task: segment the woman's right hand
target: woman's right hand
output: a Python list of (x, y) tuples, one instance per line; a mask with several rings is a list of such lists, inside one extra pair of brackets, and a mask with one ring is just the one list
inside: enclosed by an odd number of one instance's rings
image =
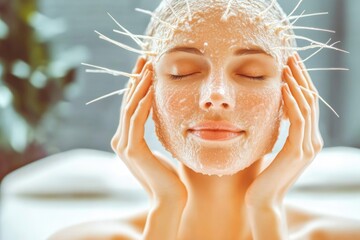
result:
[(154, 239), (161, 240), (176, 239), (183, 211), (187, 200), (187, 192), (185, 186), (180, 179), (176, 170), (165, 158), (158, 153), (153, 153), (149, 148), (144, 138), (145, 128), (145, 124), (151, 110), (154, 91), (152, 86), (153, 80), (153, 67), (151, 62), (146, 62), (145, 58), (139, 57), (133, 73), (138, 74), (138, 76), (131, 79), (128, 85), (129, 89), (124, 96), (121, 108), (120, 121), (117, 131), (111, 141), (112, 148), (142, 185), (148, 193), (153, 202), (148, 216), (143, 234), (143, 239)]
[(153, 67), (151, 62), (147, 62), (144, 57), (140, 56), (132, 73), (139, 75), (130, 80), (128, 85), (129, 89), (124, 95), (121, 107), (120, 120), (118, 128), (111, 141), (112, 148), (142, 185), (148, 193), (150, 197), (157, 205), (161, 202), (181, 203), (184, 204), (187, 199), (187, 192), (185, 187), (178, 175), (177, 171), (173, 165), (164, 157), (160, 153), (152, 152), (149, 148), (144, 138), (145, 124), (151, 110), (154, 91), (152, 86), (153, 80)]

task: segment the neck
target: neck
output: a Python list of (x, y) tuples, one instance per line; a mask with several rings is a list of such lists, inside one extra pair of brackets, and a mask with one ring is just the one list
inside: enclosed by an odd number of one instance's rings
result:
[(185, 185), (188, 191), (188, 201), (183, 213), (179, 233), (180, 240), (193, 239), (246, 239), (251, 235), (249, 225), (246, 219), (246, 211), (244, 199), (248, 187), (260, 172), (263, 161), (259, 160), (249, 167), (231, 176), (210, 176), (195, 172), (181, 163), (179, 170), (181, 179)]

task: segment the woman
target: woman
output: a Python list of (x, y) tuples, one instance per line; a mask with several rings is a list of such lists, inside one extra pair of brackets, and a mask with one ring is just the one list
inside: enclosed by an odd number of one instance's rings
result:
[[(349, 220), (328, 218), (292, 208), (283, 204), (285, 194), (322, 148), (323, 142), (318, 128), (319, 112), (317, 92), (296, 50), (295, 35), (289, 22), (290, 16), (285, 15), (276, 1), (227, 1), (223, 0), (171, 1), (164, 0), (157, 9), (147, 32), (150, 37), (141, 42), (139, 37), (132, 36), (143, 48), (145, 56), (139, 57), (122, 103), (119, 126), (111, 142), (112, 148), (143, 186), (152, 200), (152, 208), (147, 212), (131, 219), (78, 225), (54, 235), (51, 239), (177, 239), (181, 240), (190, 239), (208, 240), (215, 239), (353, 239), (360, 237), (359, 224)], [(177, 168), (161, 155), (150, 150), (144, 139), (144, 125), (151, 111), (159, 140), (180, 164)], [(288, 137), (281, 151), (273, 158), (268, 157), (278, 137), (280, 123), (283, 119), (290, 122)], [(318, 47), (333, 48), (324, 44)]]

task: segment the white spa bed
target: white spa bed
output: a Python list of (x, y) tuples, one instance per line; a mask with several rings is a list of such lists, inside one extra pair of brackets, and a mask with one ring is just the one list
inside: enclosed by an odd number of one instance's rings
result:
[[(111, 153), (87, 149), (77, 149), (47, 157), (17, 170), (6, 177), (1, 185), (0, 240), (38, 240), (45, 239), (52, 233), (64, 227), (85, 221), (113, 218), (138, 211), (148, 207), (148, 199), (141, 187), (126, 169), (125, 165)], [(286, 201), (318, 212), (351, 218), (360, 220), (360, 149), (339, 147), (325, 149), (320, 153), (314, 162), (305, 172), (287, 196)]]

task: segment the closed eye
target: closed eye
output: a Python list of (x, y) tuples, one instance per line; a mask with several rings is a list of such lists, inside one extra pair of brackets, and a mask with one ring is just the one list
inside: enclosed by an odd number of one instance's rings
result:
[(253, 80), (257, 80), (258, 81), (265, 80), (265, 76), (251, 76), (239, 74), (237, 75), (243, 77)]
[(180, 80), (182, 79), (198, 73), (200, 72), (195, 72), (193, 73), (182, 75), (175, 75), (171, 74), (169, 75), (171, 79), (176, 80)]

